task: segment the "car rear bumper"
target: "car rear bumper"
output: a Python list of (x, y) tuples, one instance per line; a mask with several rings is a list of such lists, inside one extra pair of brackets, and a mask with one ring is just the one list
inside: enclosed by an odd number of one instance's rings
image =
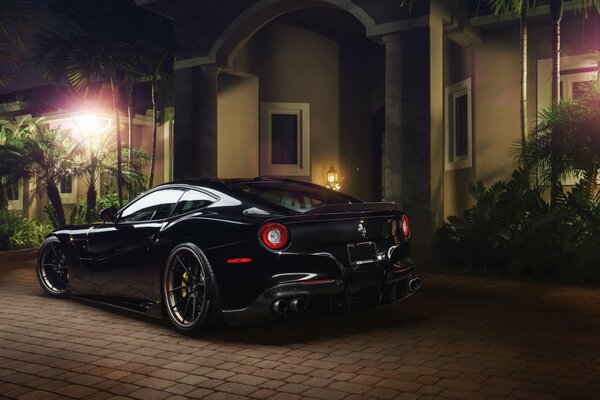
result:
[(412, 264), (408, 265), (394, 265), (381, 283), (361, 290), (360, 294), (350, 295), (349, 284), (342, 279), (318, 279), (289, 282), (278, 284), (266, 290), (248, 306), (242, 309), (223, 311), (223, 317), (227, 326), (244, 326), (268, 321), (292, 319), (300, 317), (321, 316), (328, 316), (346, 313), (356, 308), (371, 308), (381, 304), (391, 303), (408, 297), (415, 293), (420, 287), (420, 280)]

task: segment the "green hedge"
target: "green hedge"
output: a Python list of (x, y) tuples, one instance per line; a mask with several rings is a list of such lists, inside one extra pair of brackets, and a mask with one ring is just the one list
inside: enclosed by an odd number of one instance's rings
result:
[(44, 240), (47, 234), (51, 231), (51, 227), (40, 223), (36, 221), (23, 216), (21, 212), (4, 210), (0, 210), (0, 250), (6, 250), (37, 247)]

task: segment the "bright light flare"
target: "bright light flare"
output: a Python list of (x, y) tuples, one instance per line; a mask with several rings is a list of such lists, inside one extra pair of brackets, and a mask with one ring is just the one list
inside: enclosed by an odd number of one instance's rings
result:
[(79, 133), (82, 135), (91, 137), (92, 136), (96, 136), (106, 131), (110, 128), (111, 124), (111, 120), (108, 118), (95, 115), (91, 114), (87, 114), (75, 118)]

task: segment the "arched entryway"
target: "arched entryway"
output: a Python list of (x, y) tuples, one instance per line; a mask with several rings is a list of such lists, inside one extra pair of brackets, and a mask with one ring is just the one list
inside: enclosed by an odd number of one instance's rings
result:
[[(347, 11), (328, 6), (304, 8), (286, 13), (272, 20), (243, 41), (244, 46), (235, 46), (235, 56), (228, 56), (228, 66), (221, 68), (218, 78), (217, 176), (224, 177), (263, 175), (289, 177), (324, 185), (328, 169), (333, 166), (345, 179), (342, 185), (344, 191), (367, 201), (380, 200), (381, 196), (375, 196), (374, 184), (381, 181), (381, 163), (374, 163), (374, 156), (381, 158), (381, 142), (375, 144), (371, 125), (372, 115), (377, 105), (384, 102), (385, 49), (382, 45), (366, 37), (364, 25)], [(277, 133), (272, 124), (285, 123), (286, 119), (296, 121), (298, 131), (290, 130)], [(283, 156), (273, 153), (277, 145), (280, 153), (289, 150), (295, 154), (285, 155), (290, 160), (274, 160)]]
[(236, 17), (219, 36), (211, 47), (208, 57), (213, 59), (218, 63), (230, 66), (239, 52), (251, 37), (266, 25), (274, 20), (287, 14), (306, 9), (327, 8), (341, 10), (350, 15), (366, 29), (372, 29), (376, 23), (370, 15), (352, 1), (348, 0), (261, 0), (255, 2)]

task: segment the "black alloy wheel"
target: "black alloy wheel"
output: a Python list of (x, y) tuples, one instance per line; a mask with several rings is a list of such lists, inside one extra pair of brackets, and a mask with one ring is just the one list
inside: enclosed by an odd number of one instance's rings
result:
[(213, 272), (208, 261), (200, 249), (192, 243), (184, 243), (175, 247), (168, 258), (163, 275), (163, 298), (167, 315), (175, 329), (183, 333), (196, 333), (216, 327), (220, 318), (220, 304), (218, 290)]
[(67, 263), (67, 256), (63, 245), (57, 237), (51, 236), (44, 241), (40, 247), (36, 263), (36, 274), (39, 282), (43, 290), (48, 294), (55, 297), (68, 297), (71, 293), (69, 282), (69, 269)]

